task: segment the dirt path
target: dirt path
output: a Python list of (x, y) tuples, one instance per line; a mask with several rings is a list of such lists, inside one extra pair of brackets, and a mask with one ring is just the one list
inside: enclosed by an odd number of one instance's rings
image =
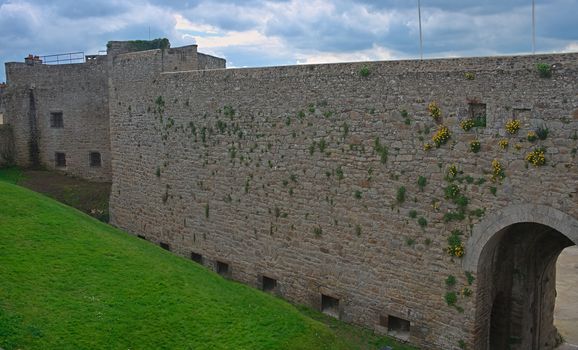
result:
[(578, 345), (578, 246), (574, 246), (565, 249), (558, 258), (556, 282), (557, 296), (555, 312), (555, 324), (567, 343)]

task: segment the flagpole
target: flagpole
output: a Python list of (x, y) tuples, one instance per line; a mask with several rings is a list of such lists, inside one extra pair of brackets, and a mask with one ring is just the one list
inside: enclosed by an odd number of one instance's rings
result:
[(422, 33), (421, 14), (421, 5), (420, 0), (418, 0), (418, 9), (419, 27), (419, 31), (420, 49), (420, 59), (423, 60), (423, 44)]
[(535, 50), (536, 46), (535, 41), (535, 0), (532, 0), (532, 53), (535, 54)]

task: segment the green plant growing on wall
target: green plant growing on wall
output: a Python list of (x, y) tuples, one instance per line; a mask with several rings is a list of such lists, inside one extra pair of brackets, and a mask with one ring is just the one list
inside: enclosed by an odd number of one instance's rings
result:
[(419, 225), (422, 229), (426, 227), (428, 223), (426, 219), (424, 217), (420, 217), (417, 222), (418, 222)]
[(354, 193), (354, 198), (359, 199), (363, 198), (362, 197), (362, 195), (361, 191), (357, 190)]
[(452, 256), (460, 258), (465, 254), (465, 248), (463, 243), (460, 237), (464, 234), (459, 230), (456, 229), (451, 232), (451, 234), (448, 238), (448, 246), (446, 250), (449, 255)]
[(461, 294), (465, 297), (470, 297), (473, 293), (471, 289), (466, 287), (464, 287), (463, 289), (462, 287)]
[(235, 113), (235, 111), (233, 107), (229, 105), (225, 105), (223, 108), (223, 111), (224, 115), (230, 117), (232, 119), (234, 117)]
[(490, 189), (490, 193), (495, 196), (496, 196), (497, 191), (497, 187), (491, 186), (493, 187), (488, 188)]
[(156, 177), (160, 177), (161, 175), (161, 170), (159, 166), (157, 166), (155, 173)]
[(545, 155), (546, 149), (543, 147), (538, 147), (540, 148), (536, 148), (526, 155), (526, 160), (531, 164), (536, 167), (542, 166), (546, 164), (546, 159)]
[(459, 340), (458, 345), (458, 347), (462, 350), (466, 350), (467, 348), (466, 344), (464, 340)]
[(359, 75), (363, 77), (368, 77), (370, 74), (370, 70), (368, 66), (366, 65), (365, 65), (361, 67), (359, 71)]
[(355, 232), (357, 236), (360, 236), (362, 233), (362, 229), (360, 225), (358, 224), (356, 224), (355, 228)]
[(473, 119), (465, 119), (460, 122), (460, 124), (461, 128), (466, 132), (472, 129), (475, 125), (475, 123)]
[(415, 210), (410, 210), (409, 213), (409, 217), (413, 219), (415, 219), (417, 216), (417, 211)]
[(536, 129), (535, 133), (540, 140), (544, 140), (548, 137), (549, 131), (550, 130), (546, 127), (544, 126), (540, 126)]
[(397, 191), (396, 198), (398, 204), (400, 204), (404, 202), (406, 197), (406, 189), (404, 186), (400, 186)]
[(466, 72), (464, 75), (464, 77), (468, 80), (474, 80), (475, 78), (475, 73), (471, 72)]
[(205, 213), (205, 217), (208, 218), (209, 218), (209, 204), (208, 203), (206, 204), (205, 205), (204, 209)]
[(349, 126), (346, 122), (342, 122), (344, 123), (341, 126), (342, 134), (342, 138), (344, 138), (345, 139), (349, 132)]
[(507, 121), (505, 125), (505, 128), (508, 133), (512, 135), (516, 134), (521, 127), (521, 124), (519, 120), (515, 119), (511, 119)]
[(430, 115), (435, 121), (439, 121), (441, 117), (441, 109), (437, 103), (438, 102), (433, 101), (429, 103), (428, 107), (428, 111)]
[(447, 287), (451, 287), (455, 285), (457, 281), (455, 276), (451, 275), (450, 275), (446, 278), (445, 283)]
[(479, 141), (478, 140), (474, 140), (469, 143), (469, 145), (470, 151), (474, 153), (478, 153), (480, 151), (481, 147), (481, 145)]
[(438, 129), (436, 133), (433, 135), (432, 140), (437, 148), (438, 148), (447, 143), (451, 136), (451, 133), (448, 127), (441, 125)]
[(344, 174), (341, 166), (339, 166), (335, 171), (336, 178), (339, 180), (342, 180), (344, 178)]
[(457, 296), (456, 292), (447, 292), (444, 297), (444, 299), (448, 306), (453, 306), (456, 304), (457, 300)]
[(318, 143), (319, 152), (324, 153), (327, 147), (327, 143), (325, 139), (323, 137)]
[(427, 184), (427, 180), (426, 177), (422, 176), (419, 176), (417, 182), (419, 188), (422, 193), (424, 189)]
[(470, 271), (466, 271), (465, 274), (468, 285), (472, 285), (475, 279), (475, 278), (471, 272)]
[(388, 156), (388, 150), (387, 146), (380, 144), (380, 140), (377, 136), (374, 141), (374, 150), (380, 157), (380, 161), (385, 164), (387, 162)]
[(535, 131), (529, 131), (527, 135), (527, 139), (529, 142), (533, 142), (537, 140), (538, 137), (537, 136)]
[(552, 75), (552, 67), (550, 64), (544, 63), (537, 63), (536, 66), (536, 68), (541, 78), (550, 78)]
[(407, 238), (406, 240), (406, 244), (409, 246), (413, 246), (415, 244), (415, 240), (412, 238)]
[(492, 177), (492, 181), (500, 181), (506, 177), (504, 168), (500, 161), (496, 159), (495, 158), (492, 162), (492, 174), (491, 172)]
[(314, 140), (313, 143), (308, 147), (310, 155), (313, 155), (315, 151), (317, 144)]
[(314, 235), (318, 237), (322, 235), (322, 230), (321, 226), (317, 226), (313, 228), (313, 231)]

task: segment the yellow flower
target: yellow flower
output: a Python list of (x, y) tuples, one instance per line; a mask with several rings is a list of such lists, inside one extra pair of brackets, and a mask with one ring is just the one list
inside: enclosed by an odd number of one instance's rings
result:
[(499, 145), (503, 150), (507, 149), (509, 145), (509, 141), (507, 139), (503, 139), (499, 141)]
[(451, 134), (448, 127), (441, 125), (436, 133), (433, 135), (432, 140), (436, 146), (437, 147), (439, 147), (444, 144), (448, 141), (451, 135)]
[(537, 138), (536, 132), (534, 131), (529, 131), (527, 135), (527, 137), (528, 141), (532, 142), (536, 140)]
[(539, 148), (535, 149), (526, 155), (526, 160), (536, 167), (544, 165), (546, 162), (545, 154), (545, 150), (542, 148)]
[(428, 106), (428, 110), (432, 118), (436, 120), (437, 121), (441, 116), (441, 110), (440, 108), (435, 101), (432, 101)]
[(475, 125), (474, 121), (471, 119), (463, 119), (460, 124), (462, 128), (464, 131), (468, 131), (474, 127)]
[(520, 120), (512, 119), (508, 121), (507, 121), (505, 125), (506, 130), (509, 134), (513, 134), (512, 135), (517, 133), (521, 126)]
[(425, 143), (423, 146), (424, 151), (429, 151), (432, 147), (433, 146), (429, 143)]
[(504, 169), (501, 163), (496, 159), (495, 158), (492, 162), (492, 181), (500, 180), (504, 178), (505, 176)]

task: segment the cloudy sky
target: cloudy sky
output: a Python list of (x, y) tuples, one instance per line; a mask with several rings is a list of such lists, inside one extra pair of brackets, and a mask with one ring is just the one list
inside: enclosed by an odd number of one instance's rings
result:
[[(93, 54), (105, 49), (107, 40), (149, 39), (159, 37), (168, 37), (173, 47), (195, 43), (199, 44), (199, 51), (226, 58), (229, 67), (244, 67), (348, 61), (401, 59), (419, 57), (419, 38), (417, 8), (417, 0), (334, 0), (223, 0), (219, 1), (197, 0), (93, 0), (84, 2), (79, 0), (0, 0), (0, 61), (21, 61), (29, 53), (40, 55), (77, 51)], [(424, 47), (424, 57), (499, 55), (531, 52), (531, 0), (421, 0)], [(536, 0), (536, 45), (539, 52), (578, 51), (578, 0)], [(4, 81), (4, 65), (0, 69), (0, 81)]]

